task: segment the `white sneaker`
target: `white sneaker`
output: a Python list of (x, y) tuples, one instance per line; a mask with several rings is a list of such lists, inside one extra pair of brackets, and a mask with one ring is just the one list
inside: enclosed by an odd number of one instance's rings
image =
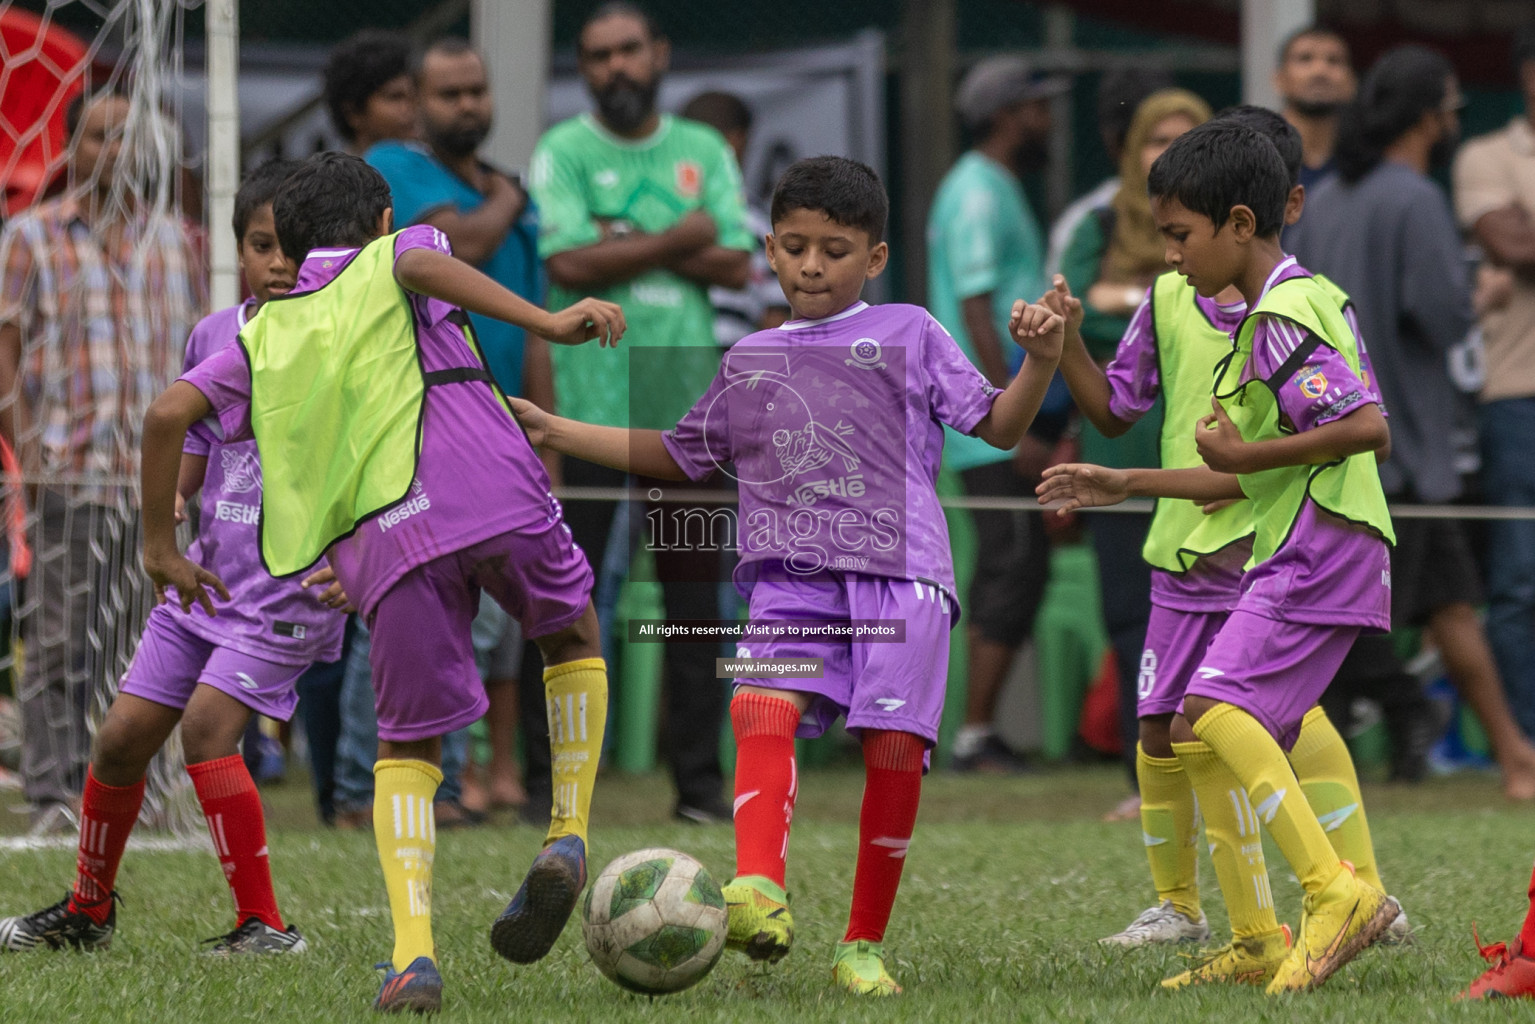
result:
[(1406, 945), (1414, 943), (1413, 934), (1407, 913), (1403, 910), (1399, 912), (1397, 916), (1377, 941), (1378, 944), (1389, 945)]
[(1101, 944), (1130, 948), (1153, 944), (1191, 941), (1202, 942), (1210, 939), (1211, 934), (1205, 915), (1201, 912), (1197, 919), (1192, 919), (1175, 909), (1171, 901), (1164, 901), (1143, 912), (1121, 932), (1099, 940)]

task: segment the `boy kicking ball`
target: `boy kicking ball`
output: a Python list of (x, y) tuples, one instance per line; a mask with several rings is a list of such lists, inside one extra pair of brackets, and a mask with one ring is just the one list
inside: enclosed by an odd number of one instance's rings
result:
[[(97, 735), (83, 796), (77, 878), (66, 899), (31, 915), (0, 920), (0, 949), (104, 949), (110, 945), (116, 926), (114, 881), (143, 800), (146, 770), (179, 721), (187, 766), (236, 907), (236, 927), (212, 946), (214, 954), (297, 953), (307, 945), (296, 927), (285, 924), (273, 892), (261, 799), (237, 747), (253, 712), (288, 721), (298, 703), (294, 683), (312, 662), (338, 658), (346, 599), (335, 584), (315, 596), (304, 589), (331, 577), (328, 569), (312, 573), (302, 583), (273, 579), (260, 565), (255, 514), (263, 485), (253, 441), (224, 443), (206, 424), (196, 424), (169, 459), (180, 462), (179, 499), (202, 491), (201, 531), (188, 554), (226, 582), (217, 599), (202, 598), (207, 615), (174, 613), (161, 588), (136, 653)], [(293, 287), (294, 268), (278, 245), (271, 205), (278, 188), (297, 163), (274, 160), (251, 173), (236, 195), (234, 222), (240, 265), (253, 298), (204, 318), (193, 330), (185, 354), (185, 370), (233, 344), (239, 331), (266, 302)], [(180, 591), (174, 597), (188, 610), (194, 594)]]
[[(818, 735), (841, 714), (862, 743), (866, 774), (851, 915), (833, 960), (834, 981), (855, 994), (890, 995), (901, 990), (887, 970), (883, 941), (913, 830), (928, 753), (936, 740), (946, 681), (949, 633), (959, 613), (946, 525), (934, 491), (945, 423), (1005, 450), (1016, 444), (1039, 408), (1061, 352), (1063, 320), (1041, 306), (1015, 303), (1012, 334), (1029, 355), (1006, 390), (992, 387), (927, 311), (908, 305), (869, 306), (859, 299), (863, 285), (886, 267), (887, 194), (872, 169), (848, 159), (819, 156), (792, 164), (775, 188), (766, 253), (796, 318), (774, 329), (750, 335), (732, 347), (711, 387), (674, 429), (664, 432), (596, 426), (551, 416), (522, 400), (512, 403), (535, 445), (652, 478), (701, 481), (728, 464), (741, 485), (737, 587), (749, 601), (749, 622), (736, 656), (752, 666), (739, 673), (730, 712), (738, 751), (735, 792), (736, 876), (724, 889), (729, 915), (727, 945), (757, 960), (777, 961), (793, 944), (793, 924), (784, 887), (789, 832), (797, 790), (794, 737)], [(879, 629), (875, 621), (898, 630), (889, 643), (812, 635), (817, 630)], [(774, 666), (820, 658), (817, 678), (778, 678)]]
[(264, 482), (259, 536), (262, 561), (275, 576), (291, 575), (323, 553), (369, 625), (380, 742), (375, 774), (374, 827), (396, 939), (375, 1009), (433, 1011), (441, 1006), (442, 985), (431, 928), (431, 884), (441, 737), (484, 716), (486, 701), (469, 637), (482, 589), (514, 616), (544, 653), (557, 798), (546, 843), (511, 902), (491, 928), (492, 947), (514, 963), (534, 963), (559, 937), (585, 881), (587, 819), (606, 715), (606, 676), (589, 592), (593, 573), (565, 527), (546, 474), (485, 367), (464, 309), (503, 319), (559, 343), (616, 342), (625, 327), (614, 304), (588, 299), (555, 314), (536, 308), (450, 255), (445, 235), (426, 225), (393, 233), (388, 183), (358, 158), (328, 152), (310, 158), (284, 183), (273, 203), (278, 239), (300, 265), (293, 289), (248, 324), (234, 345), (189, 371), (158, 398), (146, 416), (143, 463), (144, 565), (158, 586), (175, 585), (184, 603), (223, 586), (215, 574), (179, 554), (173, 539), (176, 456), (187, 428), (215, 412), (228, 440), (255, 438)]
[(1153, 212), (1171, 264), (1206, 299), (1236, 285), (1248, 307), (1230, 354), (1216, 367), (1212, 414), (1198, 421), (1194, 442), (1204, 465), (1182, 469), (1115, 471), (1080, 465), (1053, 468), (1040, 488), (1041, 502), (1066, 508), (1114, 503), (1131, 494), (1208, 502), (1250, 497), (1254, 528), (1253, 553), (1236, 606), (1214, 636), (1190, 679), (1170, 733), (1178, 758), (1209, 753), (1225, 765), (1245, 793), (1255, 822), (1265, 825), (1305, 890), (1299, 935), (1267, 983), (1269, 994), (1315, 988), (1382, 934), (1401, 912), (1397, 903), (1338, 858), (1284, 755), (1300, 735), (1303, 721), (1361, 630), (1389, 630), (1389, 545), (1394, 538), (1373, 455), (1390, 441), (1378, 399), (1361, 377), (1359, 348), (1335, 297), (1279, 248), (1290, 176), (1270, 139), (1242, 125), (1212, 121), (1182, 136), (1154, 163), (1149, 178)]

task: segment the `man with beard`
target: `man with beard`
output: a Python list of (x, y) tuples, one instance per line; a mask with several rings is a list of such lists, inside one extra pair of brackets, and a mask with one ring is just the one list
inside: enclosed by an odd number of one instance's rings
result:
[(1297, 30), (1287, 37), (1280, 47), (1273, 85), (1283, 101), (1282, 114), (1299, 132), (1304, 147), (1300, 183), (1310, 190), (1335, 171), (1334, 157), (1340, 109), (1353, 99), (1356, 84), (1347, 43), (1335, 32), (1317, 25), (1310, 25)]
[[(927, 225), (929, 308), (973, 363), (999, 388), (1010, 380), (1023, 353), (1015, 344), (1004, 344), (1013, 301), (1035, 299), (1046, 290), (1043, 236), (1018, 176), (1042, 165), (1051, 124), (1049, 99), (1070, 86), (1064, 79), (1040, 79), (1020, 57), (996, 57), (978, 63), (961, 81), (955, 105), (975, 144), (949, 170), (935, 194)], [(955, 741), (953, 767), (959, 771), (1020, 769), (1021, 761), (994, 733), (992, 723), (998, 696), (1020, 645), (1028, 638), (1048, 578), (1049, 548), (1040, 511), (975, 510), (976, 555), (966, 608), (969, 613), (966, 715)], [(1057, 415), (1048, 416), (1049, 401), (1015, 452), (1010, 453), (946, 428), (944, 462), (959, 472), (968, 495), (1024, 498), (1031, 495), (1050, 451), (1064, 426), (1066, 403), (1056, 403)]]
[[(1391, 429), (1390, 457), (1380, 466), (1381, 483), (1393, 504), (1452, 502), (1462, 495), (1455, 442), (1464, 398), (1449, 375), (1445, 354), (1464, 339), (1473, 325), (1471, 289), (1460, 236), (1446, 196), (1430, 173), (1447, 165), (1459, 139), (1462, 96), (1452, 65), (1439, 52), (1420, 46), (1402, 46), (1383, 54), (1365, 77), (1356, 100), (1343, 109), (1338, 127), (1337, 175), (1307, 197), (1305, 217), (1286, 234), (1286, 247), (1309, 269), (1333, 279), (1353, 300), (1369, 358), (1365, 366), (1385, 404)], [(1392, 552), (1393, 627), (1421, 627), (1440, 652), (1450, 679), (1481, 720), (1501, 769), (1507, 796), (1535, 798), (1535, 751), (1514, 724), (1476, 607), (1483, 599), (1478, 572), (1464, 527), (1458, 520), (1402, 518), (1396, 522), (1397, 543)], [(1346, 661), (1325, 703), (1332, 707), (1358, 672)], [(1391, 658), (1388, 644), (1380, 644), (1381, 657), (1367, 659), (1375, 673)], [(1323, 381), (1306, 376), (1305, 388), (1327, 387)]]
[[(719, 366), (708, 287), (744, 287), (754, 244), (746, 225), (741, 179), (733, 154), (717, 130), (657, 111), (656, 95), (669, 63), (669, 45), (647, 13), (629, 2), (603, 3), (586, 18), (577, 40), (578, 66), (597, 109), (553, 126), (535, 147), (530, 182), (543, 217), (539, 246), (551, 282), (550, 303), (574, 294), (599, 296), (623, 306), (629, 330), (619, 348), (563, 347), (555, 354), (555, 392), (560, 415), (602, 425), (662, 429), (674, 425), (709, 386)], [(723, 798), (718, 742), (727, 691), (713, 671), (718, 644), (673, 642), (665, 649), (664, 745), (677, 789), (676, 816), (700, 823), (729, 821), (733, 812)], [(704, 504), (664, 502), (647, 509), (648, 521), (676, 523), (666, 536), (701, 518), (711, 535), (690, 548), (650, 542), (668, 620), (711, 620), (720, 616), (721, 549), (733, 542), (714, 528), (727, 514)], [(564, 515), (578, 543), (606, 578), (597, 593), (598, 615), (604, 629), (611, 629), (615, 576), (627, 570), (627, 520), (614, 531), (615, 507), (609, 502), (571, 502)], [(568, 485), (614, 487), (626, 484), (623, 473), (567, 458), (561, 470)], [(637, 484), (654, 495), (673, 496), (687, 485), (640, 479)], [(611, 532), (616, 553), (607, 557)]]
[[(546, 287), (537, 253), (538, 220), (536, 209), (516, 179), (480, 159), (477, 152), (491, 131), (494, 109), (484, 60), (464, 39), (447, 37), (430, 44), (421, 55), (415, 74), (421, 141), (381, 141), (364, 158), (386, 178), (392, 194), (396, 226), (427, 223), (444, 232), (455, 254), (519, 296), (540, 304)], [(475, 624), (477, 652), (481, 659), (490, 706), (486, 719), (492, 750), (488, 794), (471, 778), (459, 779), (467, 754), (467, 732), (452, 733), (445, 742), (445, 778), (436, 809), (438, 824), (474, 824), (486, 806), (526, 801), (511, 754), (520, 704), (527, 704), (526, 732), (531, 783), (537, 796), (525, 810), (531, 821), (547, 818), (550, 796), (542, 673), (534, 645), (523, 645), (517, 624), (487, 599)], [(470, 313), (469, 318), (489, 369), (504, 393), (547, 405), (552, 399), (548, 344), (511, 323)], [(361, 714), (369, 637), (361, 630), (349, 663), (358, 667), (343, 690)], [(528, 679), (527, 691), (519, 701), (517, 679)], [(353, 764), (371, 764), (371, 757), (343, 759)], [(344, 802), (354, 804), (363, 793), (347, 793)]]

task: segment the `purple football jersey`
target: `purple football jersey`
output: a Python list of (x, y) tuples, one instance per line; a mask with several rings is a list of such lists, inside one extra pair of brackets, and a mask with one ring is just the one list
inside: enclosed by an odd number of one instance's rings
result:
[[(334, 543), (326, 554), (337, 576), (365, 616), (370, 615), (380, 596), (412, 568), (500, 534), (563, 519), (544, 468), (498, 394), (483, 382), (469, 381), (426, 388), (420, 457), (416, 476), (406, 498), (359, 525), (353, 534)], [(236, 345), (206, 361), (182, 377), (203, 392), (213, 406), (227, 438), (250, 438), (250, 368)], [(483, 365), (458, 326), (448, 320), (452, 305), (410, 292), (423, 372)], [(293, 294), (317, 290), (341, 273), (359, 250), (355, 249), (312, 249), (299, 271)], [(451, 253), (446, 237), (430, 225), (416, 225), (398, 234), (394, 257), (414, 247)]]
[[(1349, 625), (1378, 630), (1390, 630), (1390, 572), (1388, 544), (1368, 528), (1338, 519), (1306, 500), (1290, 536), (1271, 558), (1249, 570), (1244, 580), (1241, 608), (1282, 621), (1322, 625)], [(1350, 368), (1345, 358), (1324, 343), (1275, 391), (1281, 415), (1299, 432), (1317, 428), (1369, 404), (1381, 405), (1378, 393)], [(1305, 338), (1292, 323), (1264, 316), (1255, 329), (1252, 354), (1244, 374), (1250, 379), (1266, 379), (1275, 374)], [(1290, 256), (1277, 267), (1264, 288), (1306, 273)]]
[(746, 594), (765, 563), (807, 576), (830, 569), (923, 582), (954, 592), (954, 576), (947, 526), (934, 488), (942, 453), (944, 423), (968, 435), (989, 412), (998, 390), (986, 381), (940, 324), (920, 307), (898, 304), (870, 306), (860, 301), (839, 314), (818, 321), (795, 321), (747, 336), (728, 352), (707, 392), (663, 441), (690, 479), (701, 480), (723, 468), (740, 483), (738, 588)]
[[(1161, 393), (1159, 344), (1177, 344), (1177, 338), (1158, 339), (1153, 322), (1150, 300), (1142, 301), (1105, 372), (1110, 388), (1109, 408), (1115, 417), (1126, 422), (1136, 422), (1154, 407)], [(1187, 573), (1174, 573), (1153, 567), (1150, 599), (1154, 605), (1171, 610), (1203, 613), (1225, 611), (1234, 607), (1240, 594), (1242, 569), (1251, 553), (1250, 539), (1197, 560)], [(1246, 302), (1223, 304), (1196, 294), (1197, 316), (1220, 329), (1233, 334), (1246, 314)], [(1201, 385), (1208, 394), (1208, 379), (1182, 381), (1185, 386)], [(1192, 325), (1197, 330), (1207, 329), (1203, 322)]]
[[(203, 421), (189, 429), (183, 452), (207, 457), (198, 536), (186, 555), (218, 576), (231, 593), (228, 603), (211, 594), (218, 615), (210, 618), (197, 610), (177, 620), (186, 630), (211, 643), (282, 664), (300, 665), (315, 661), (332, 661), (339, 658), (345, 616), (316, 602), (315, 593), (302, 589), (298, 579), (276, 580), (263, 569), (258, 549), (257, 526), (263, 482), (254, 440), (222, 444), (213, 425)], [(254, 300), (206, 316), (193, 330), (186, 348), (184, 373), (226, 348), (238, 350), (233, 343), (254, 308)]]

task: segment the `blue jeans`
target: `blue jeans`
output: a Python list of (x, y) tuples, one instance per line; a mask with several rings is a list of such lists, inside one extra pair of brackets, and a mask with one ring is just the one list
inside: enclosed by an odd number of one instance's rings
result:
[[(369, 632), (359, 619), (346, 662), (340, 697), (341, 731), (337, 746), (335, 773), (335, 806), (340, 813), (372, 807), (374, 786), (373, 768), (377, 758), (377, 723), (369, 660), (371, 641)], [(442, 763), (443, 780), (436, 794), (436, 801), (457, 801), (461, 792), (461, 775), (467, 759), (469, 730), (465, 728), (443, 736)]]
[[(1535, 737), (1535, 521), (1493, 521), (1488, 524), (1487, 586), (1489, 591), (1487, 633), (1515, 719), (1526, 736)], [(1487, 402), (1479, 408), (1484, 487), (1489, 503), (1510, 506), (1535, 506), (1535, 464), (1530, 457), (1535, 448), (1535, 397)]]

